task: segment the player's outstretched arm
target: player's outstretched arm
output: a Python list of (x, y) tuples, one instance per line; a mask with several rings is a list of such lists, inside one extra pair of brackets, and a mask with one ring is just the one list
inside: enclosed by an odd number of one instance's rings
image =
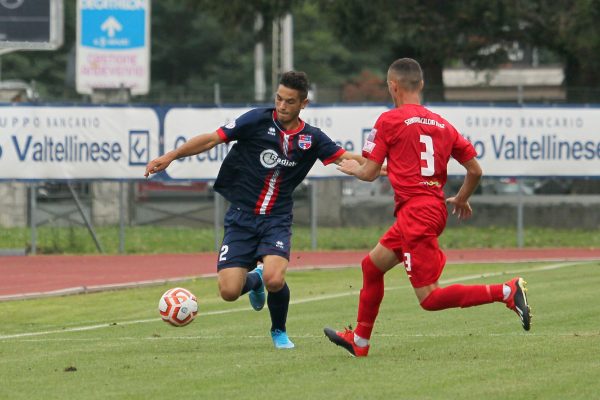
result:
[(345, 151), (341, 156), (334, 161), (335, 163), (339, 165), (342, 161), (347, 160), (355, 160), (361, 165), (365, 164), (367, 160), (367, 159), (360, 155), (361, 154), (357, 154), (347, 151)]
[(479, 183), (482, 175), (482, 170), (479, 164), (475, 158), (474, 158), (462, 164), (466, 170), (466, 174), (463, 183), (456, 196), (446, 199), (447, 203), (452, 204), (453, 208), (452, 214), (457, 216), (460, 220), (469, 218), (472, 214), (472, 210), (468, 200), (475, 190)]
[(186, 142), (177, 148), (163, 155), (152, 160), (147, 164), (144, 176), (147, 177), (151, 174), (159, 172), (167, 168), (172, 161), (185, 157), (202, 153), (211, 149), (217, 145), (224, 142), (223, 140), (216, 131), (215, 132), (197, 135)]
[[(338, 166), (345, 160), (354, 160), (358, 162), (362, 166), (367, 163), (367, 159), (361, 155), (345, 151), (335, 162)], [(376, 176), (368, 181), (374, 180), (378, 176), (387, 176), (387, 165), (383, 164), (385, 165), (381, 165), (377, 176)], [(342, 169), (339, 168), (337, 169), (345, 173)], [(354, 174), (349, 174), (352, 175)]]
[(380, 174), (382, 165), (372, 160), (366, 159), (365, 163), (361, 164), (355, 159), (350, 158), (346, 159), (340, 160), (340, 162), (336, 162), (338, 165), (337, 169), (346, 174), (354, 176), (361, 180), (366, 181), (372, 181), (376, 179)]

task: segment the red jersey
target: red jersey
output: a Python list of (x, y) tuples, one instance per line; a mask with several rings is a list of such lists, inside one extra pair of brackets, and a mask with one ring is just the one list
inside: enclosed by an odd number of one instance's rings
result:
[(443, 187), (447, 180), (447, 165), (451, 156), (462, 164), (478, 155), (472, 144), (444, 119), (421, 105), (406, 104), (381, 114), (363, 147), (363, 156), (381, 164), (387, 159), (388, 177), (395, 193), (396, 209), (409, 199), (418, 196), (434, 196), (444, 200)]

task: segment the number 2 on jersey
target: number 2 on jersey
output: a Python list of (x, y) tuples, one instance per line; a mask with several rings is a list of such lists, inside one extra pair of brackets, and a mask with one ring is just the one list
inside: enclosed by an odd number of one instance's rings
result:
[(225, 261), (227, 260), (225, 256), (228, 252), (229, 248), (228, 249), (228, 245), (223, 245), (221, 249), (221, 251), (219, 257), (219, 261)]
[(421, 153), (421, 160), (424, 160), (426, 162), (426, 166), (421, 168), (421, 172), (422, 176), (433, 176), (435, 172), (434, 159), (434, 151), (433, 142), (431, 137), (426, 135), (420, 135), (420, 142), (425, 145), (425, 151)]

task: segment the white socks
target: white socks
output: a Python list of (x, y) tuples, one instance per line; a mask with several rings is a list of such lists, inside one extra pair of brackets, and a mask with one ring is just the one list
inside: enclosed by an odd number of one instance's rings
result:
[(365, 347), (369, 345), (369, 340), (361, 337), (354, 333), (354, 343), (359, 347)]
[(503, 300), (506, 301), (509, 297), (511, 293), (511, 289), (507, 284), (503, 284)]

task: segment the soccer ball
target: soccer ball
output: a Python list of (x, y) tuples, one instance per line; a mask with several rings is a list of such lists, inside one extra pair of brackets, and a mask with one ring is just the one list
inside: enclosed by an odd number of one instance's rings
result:
[(177, 287), (168, 290), (160, 298), (158, 307), (162, 320), (174, 326), (184, 326), (193, 321), (197, 314), (198, 306), (196, 297), (187, 289)]

